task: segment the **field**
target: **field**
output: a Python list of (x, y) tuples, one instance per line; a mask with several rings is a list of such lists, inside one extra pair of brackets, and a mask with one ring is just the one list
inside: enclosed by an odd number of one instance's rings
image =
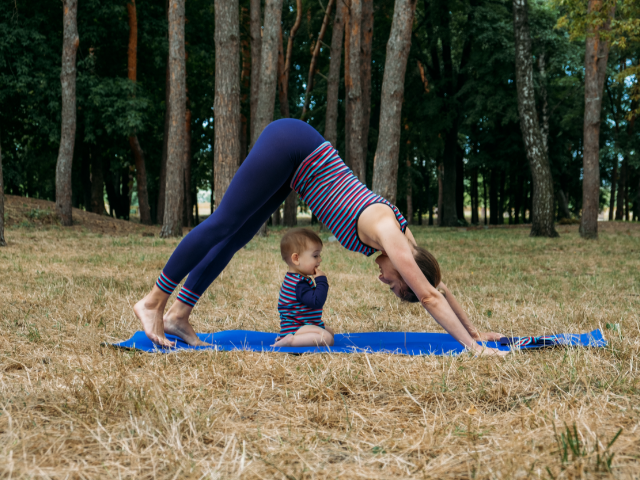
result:
[[(605, 349), (558, 349), (512, 354), (505, 359), (460, 357), (406, 357), (387, 355), (286, 355), (243, 352), (221, 353), (142, 354), (105, 347), (100, 343), (124, 340), (140, 328), (130, 307), (149, 290), (178, 241), (158, 239), (158, 230), (85, 214), (70, 230), (59, 227), (43, 205), (9, 198), (8, 247), (0, 249), (0, 472), (2, 478), (240, 478), (244, 479), (403, 478), (639, 478), (640, 466), (640, 224), (602, 223), (599, 242), (581, 241), (576, 226), (559, 226), (560, 239), (530, 239), (527, 227), (490, 229), (445, 229), (414, 227), (415, 238), (441, 261), (445, 282), (456, 292), (474, 321), (484, 329), (519, 335), (603, 330), (611, 345)], [(233, 329), (278, 330), (277, 296), (285, 268), (277, 251), (281, 231), (272, 231), (268, 238), (255, 240), (239, 253), (194, 309), (193, 323), (199, 332)], [(335, 243), (324, 242), (323, 265), (332, 285), (324, 319), (339, 332), (376, 331), (442, 331), (420, 306), (400, 303), (377, 279), (377, 267), (370, 258), (348, 252)]]

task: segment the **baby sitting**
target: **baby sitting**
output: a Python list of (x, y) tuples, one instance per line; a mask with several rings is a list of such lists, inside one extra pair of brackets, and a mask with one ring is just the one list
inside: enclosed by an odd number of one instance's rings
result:
[(280, 347), (329, 346), (334, 345), (334, 332), (322, 322), (322, 309), (327, 297), (329, 285), (326, 275), (319, 268), (321, 261), (322, 242), (318, 235), (307, 229), (293, 229), (286, 233), (281, 240), (281, 254), (283, 259), (289, 267), (281, 288), (278, 305), (278, 309), (281, 321), (280, 335), (273, 346)]

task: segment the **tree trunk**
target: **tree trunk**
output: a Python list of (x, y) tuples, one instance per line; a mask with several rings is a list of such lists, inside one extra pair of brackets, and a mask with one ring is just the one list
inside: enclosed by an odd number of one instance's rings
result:
[[(266, 0), (261, 54), (260, 85), (256, 110), (256, 118), (252, 133), (251, 145), (253, 146), (264, 129), (273, 119), (273, 114), (277, 84), (278, 42), (278, 33), (281, 26), (282, 0)], [(257, 234), (264, 237), (268, 231), (266, 222)]]
[(260, 79), (261, 57), (262, 42), (261, 31), (261, 0), (250, 0), (250, 24), (251, 46), (251, 87), (250, 110), (251, 123), (250, 130), (250, 134), (251, 142), (256, 136), (254, 132), (256, 121), (256, 115), (259, 93)]
[(164, 219), (165, 202), (166, 192), (166, 172), (168, 145), (168, 141), (170, 121), (170, 66), (169, 55), (167, 57), (166, 74), (165, 111), (164, 133), (159, 183), (158, 204), (157, 203), (156, 223), (162, 224)]
[[(381, 100), (378, 142), (374, 160), (373, 185), (373, 191), (379, 194), (392, 203), (395, 203), (396, 196), (398, 161), (400, 141), (401, 119), (401, 114), (404, 92), (404, 81), (407, 61), (411, 43), (411, 34), (416, 4), (416, 0), (396, 0), (390, 36), (387, 46)], [(441, 218), (441, 209), (438, 213), (439, 222)]]
[[(286, 55), (284, 59), (284, 68), (279, 76), (279, 89), (281, 93), (280, 99), (281, 103), (281, 109), (284, 108), (286, 113), (282, 116), (289, 119), (290, 115), (288, 100), (288, 82), (292, 63), (293, 43), (294, 38), (301, 24), (302, 12), (302, 7), (301, 0), (296, 0), (296, 19), (294, 24), (289, 33), (287, 45)], [(280, 28), (280, 36), (279, 45), (282, 45), (282, 28)]]
[(489, 215), (490, 217), (489, 224), (494, 225), (498, 225), (498, 213), (499, 209), (498, 202), (499, 204), (498, 191), (498, 173), (496, 167), (491, 170), (489, 181)]
[(240, 164), (240, 78), (239, 7), (238, 0), (215, 0), (215, 35), (216, 61), (214, 110), (215, 114), (215, 132), (214, 161), (215, 195), (216, 209), (219, 205), (228, 187)]
[(164, 216), (163, 225), (160, 236), (164, 238), (182, 235), (182, 216), (183, 188), (185, 135), (186, 91), (185, 38), (184, 34), (185, 20), (185, 0), (170, 0), (169, 7), (169, 54), (170, 76), (170, 99), (169, 104), (170, 122), (168, 135)]
[(617, 155), (614, 161), (614, 165), (612, 175), (609, 211), (608, 220), (611, 221), (614, 219), (614, 212), (616, 204), (616, 188), (618, 180), (618, 160)]
[(413, 208), (412, 187), (411, 168), (412, 164), (410, 156), (410, 152), (407, 152), (407, 157), (406, 164), (407, 168), (406, 181), (406, 186), (407, 190), (406, 194), (407, 212), (406, 218), (409, 225), (413, 225)]
[(558, 191), (559, 209), (561, 213), (561, 215), (565, 218), (571, 218), (571, 213), (568, 206), (568, 201), (564, 192), (561, 188)]
[[(611, 21), (615, 12), (615, 2), (608, 15), (607, 23), (600, 27), (588, 27), (585, 52), (585, 103), (583, 143), (583, 204), (580, 231), (581, 237), (589, 239), (598, 239), (598, 226), (597, 222), (599, 209), (600, 177), (599, 170), (599, 140), (602, 97), (609, 51), (609, 43), (600, 37), (600, 28), (604, 31), (610, 30)], [(592, 12), (601, 10), (602, 0), (589, 0), (588, 11)]]
[(444, 191), (443, 193), (444, 188), (443, 181), (444, 173), (444, 169), (442, 164), (437, 166), (438, 186), (438, 201), (437, 205), (438, 215), (437, 221), (438, 226), (443, 226), (442, 219), (442, 213), (444, 198)]
[(558, 237), (554, 224), (554, 203), (553, 182), (548, 158), (544, 146), (543, 137), (538, 120), (535, 102), (531, 45), (528, 18), (528, 7), (527, 0), (513, 0), (514, 27), (516, 50), (516, 83), (518, 94), (518, 108), (520, 119), (520, 124), (526, 151), (532, 175), (533, 186), (533, 222), (530, 236)]
[[(140, 222), (142, 224), (151, 225), (151, 219), (147, 188), (147, 179), (144, 154), (136, 134), (129, 137), (129, 142), (134, 158), (138, 195)], [(137, 14), (135, 0), (129, 0), (127, 7), (129, 30), (128, 57), (128, 79), (135, 84), (137, 81)]]
[(306, 90), (305, 95), (305, 99), (302, 112), (300, 119), (305, 120), (307, 114), (311, 96), (311, 92), (313, 88), (314, 75), (315, 73), (317, 60), (329, 20), (332, 7), (335, 0), (329, 0), (325, 13), (319, 36), (314, 49), (310, 66)]
[(331, 55), (329, 72), (327, 90), (327, 100), (325, 124), (324, 138), (328, 141), (335, 147), (337, 146), (337, 130), (338, 108), (338, 102), (340, 78), (340, 70), (342, 50), (342, 40), (344, 29), (344, 16), (346, 8), (343, 0), (338, 0), (333, 26), (331, 46)]
[(522, 203), (524, 183), (524, 175), (518, 174), (516, 181), (516, 186), (514, 204), (514, 223), (519, 225), (520, 221), (520, 214), (522, 207)]
[(185, 138), (184, 161), (184, 191), (185, 193), (183, 203), (184, 203), (183, 226), (191, 228), (194, 222), (193, 213), (193, 205), (191, 189), (191, 164), (192, 160), (191, 149), (191, 111), (187, 108), (185, 118)]
[(277, 47), (278, 33), (280, 28), (282, 8), (282, 0), (266, 0), (264, 26), (262, 41), (260, 77), (260, 85), (256, 110), (256, 121), (252, 139), (251, 141), (253, 145), (263, 130), (273, 119), (274, 102), (276, 93), (278, 48)]
[(464, 151), (457, 143), (456, 148), (456, 191), (455, 189), (456, 197), (456, 215), (461, 223), (466, 224), (464, 213)]
[(487, 171), (483, 172), (483, 210), (484, 226), (488, 225), (487, 210), (487, 185), (486, 172)]
[(345, 145), (344, 163), (350, 168), (352, 168), (351, 157), (350, 153), (351, 149), (351, 134), (349, 126), (352, 124), (353, 111), (353, 107), (350, 101), (350, 91), (351, 85), (347, 82), (347, 78), (350, 78), (350, 53), (351, 49), (350, 44), (351, 34), (350, 36), (351, 25), (350, 0), (342, 0), (346, 6), (344, 17), (344, 57), (345, 61), (344, 70), (344, 90), (345, 96), (344, 100), (345, 116), (345, 127), (344, 131)]
[(96, 214), (103, 215), (106, 213), (104, 203), (104, 177), (103, 173), (102, 157), (98, 154), (96, 152), (90, 151), (91, 167), (91, 211)]
[(366, 173), (368, 145), (371, 110), (371, 89), (372, 67), (372, 47), (374, 20), (373, 0), (362, 0), (362, 40), (361, 49), (362, 53), (361, 64), (362, 90), (363, 120), (362, 118), (362, 146), (363, 158), (365, 166), (365, 175)]
[(615, 220), (623, 220), (624, 215), (625, 193), (626, 182), (628, 161), (626, 155), (623, 159), (619, 175), (618, 184), (617, 200), (616, 202), (617, 206), (615, 214)]
[(344, 60), (349, 63), (349, 69), (348, 76), (345, 72), (345, 84), (348, 89), (349, 102), (352, 110), (349, 124), (345, 127), (349, 133), (349, 160), (354, 174), (361, 182), (366, 183), (364, 159), (362, 145), (362, 129), (363, 115), (361, 70), (362, 0), (350, 0), (349, 31), (349, 57)]
[(77, 0), (63, 0), (63, 41), (62, 66), (60, 75), (62, 92), (61, 134), (56, 171), (56, 210), (63, 226), (72, 226), (72, 167), (76, 129), (76, 55), (79, 44), (79, 39), (77, 27)]
[(285, 202), (284, 207), (283, 224), (289, 227), (293, 227), (297, 225), (297, 206), (298, 200), (296, 191), (292, 191), (287, 198)]
[(4, 184), (3, 180), (2, 159), (2, 153), (1, 142), (0, 144), (0, 246), (6, 246), (7, 244), (4, 237)]
[[(241, 165), (247, 155), (249, 139), (248, 134), (249, 129), (247, 116), (242, 112), (246, 112), (248, 106), (250, 107), (250, 97), (249, 93), (251, 88), (251, 53), (250, 38), (242, 34), (240, 43), (241, 47), (241, 62), (242, 68), (240, 77), (241, 81), (240, 114), (240, 120), (241, 124), (240, 131), (240, 163)], [(242, 6), (241, 11), (241, 19), (242, 24), (241, 31), (250, 31), (251, 26), (247, 8)]]
[(458, 142), (458, 130), (454, 124), (444, 135), (443, 168), (444, 175), (443, 176), (443, 204), (442, 221), (441, 226), (458, 226), (457, 187), (457, 151), (459, 147)]
[(471, 170), (471, 182), (470, 187), (471, 189), (470, 196), (472, 200), (471, 225), (479, 225), (479, 220), (478, 211), (479, 207), (478, 184), (478, 167), (476, 167)]
[[(91, 211), (91, 162), (89, 145), (84, 143), (80, 149), (81, 151), (80, 157), (82, 162), (81, 167), (81, 176), (83, 199), (83, 204), (87, 212)], [(77, 137), (81, 137), (84, 135), (80, 132)]]

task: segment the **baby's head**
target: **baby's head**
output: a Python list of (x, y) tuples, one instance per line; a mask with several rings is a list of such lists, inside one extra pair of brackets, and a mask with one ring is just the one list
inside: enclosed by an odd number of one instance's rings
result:
[(302, 228), (289, 230), (281, 239), (281, 254), (283, 259), (289, 267), (289, 269), (307, 276), (314, 275), (321, 262), (321, 252), (323, 247), (323, 243), (319, 236), (310, 230)]

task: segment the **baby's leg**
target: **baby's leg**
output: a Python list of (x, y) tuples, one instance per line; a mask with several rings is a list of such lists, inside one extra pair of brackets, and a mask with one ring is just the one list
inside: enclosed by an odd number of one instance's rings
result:
[(276, 347), (300, 347), (323, 346), (333, 346), (334, 342), (334, 335), (327, 330), (317, 326), (309, 325), (305, 325), (298, 330), (294, 335), (289, 335), (277, 341), (274, 345)]

